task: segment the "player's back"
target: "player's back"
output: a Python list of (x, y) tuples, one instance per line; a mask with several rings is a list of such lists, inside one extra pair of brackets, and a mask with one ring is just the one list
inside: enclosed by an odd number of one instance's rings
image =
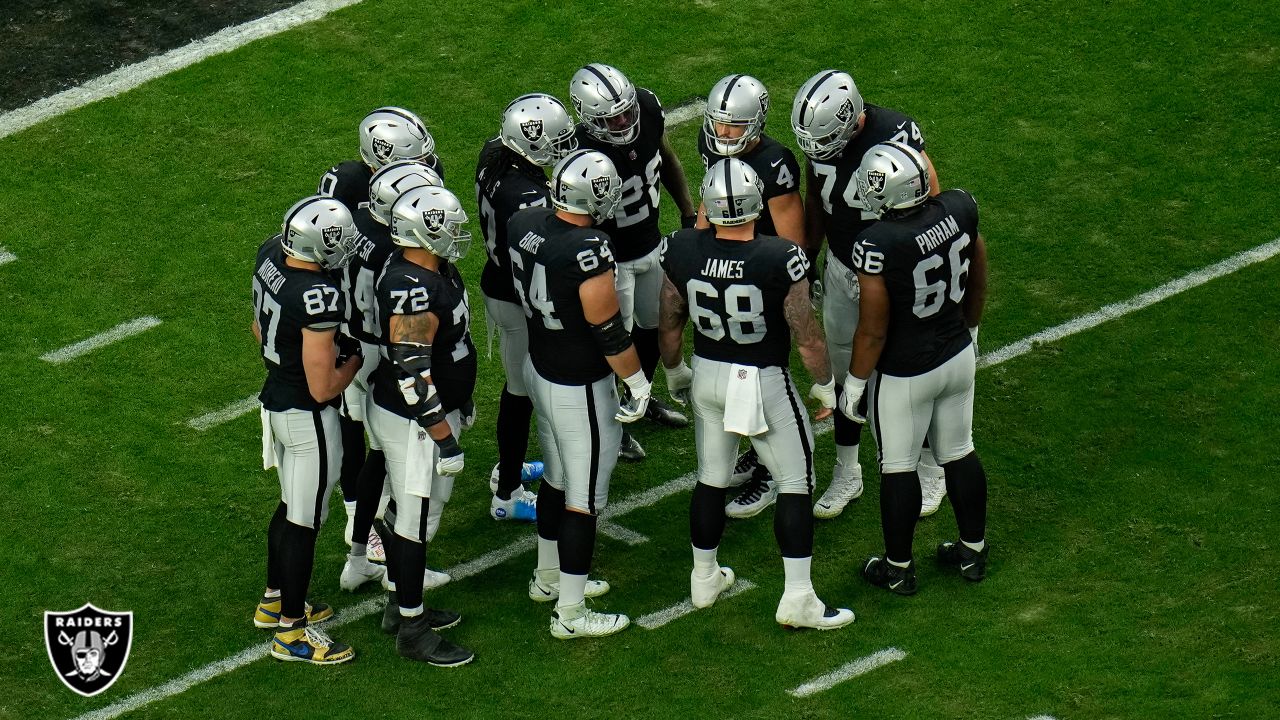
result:
[(583, 282), (614, 269), (615, 264), (608, 236), (599, 230), (575, 226), (558, 218), (552, 209), (530, 208), (515, 213), (508, 226), (508, 243), (516, 291), (524, 308), (529, 331), (530, 355), (535, 368), (546, 379), (562, 384), (585, 385), (603, 378), (611, 371), (584, 316), (579, 290)]
[(477, 168), (476, 182), (477, 204), (481, 218), (481, 226), (488, 258), (481, 277), (481, 288), (487, 297), (514, 303), (519, 302), (512, 281), (507, 226), (512, 216), (519, 210), (530, 207), (549, 207), (550, 193), (543, 171), (530, 163), (525, 168), (515, 162), (498, 164), (491, 161), (497, 153), (510, 153), (496, 136), (485, 143)]

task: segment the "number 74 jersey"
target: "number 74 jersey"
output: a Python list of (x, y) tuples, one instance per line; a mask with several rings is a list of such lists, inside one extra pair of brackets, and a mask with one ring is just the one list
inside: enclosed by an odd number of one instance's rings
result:
[(858, 273), (882, 276), (889, 296), (890, 315), (886, 342), (876, 369), (883, 374), (898, 377), (917, 376), (940, 366), (971, 344), (963, 310), (969, 270), (978, 237), (978, 210), (975, 200), (964, 190), (954, 189), (928, 199), (919, 209), (903, 218), (880, 220), (859, 234), (853, 249), (852, 265)]

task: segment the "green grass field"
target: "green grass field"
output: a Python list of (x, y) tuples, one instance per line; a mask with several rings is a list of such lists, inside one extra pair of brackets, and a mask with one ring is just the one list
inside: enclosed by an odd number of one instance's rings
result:
[[(770, 134), (793, 145), (786, 117), (795, 87), (824, 66), (850, 70), (867, 99), (918, 118), (944, 187), (966, 187), (978, 198), (991, 259), (991, 291), (981, 342), (989, 351), (1280, 236), (1280, 5), (1255, 1), (1222, 6), (1171, 2), (960, 4), (582, 3), (564, 6), (370, 0), (312, 24), (251, 45), (0, 140), (0, 244), (19, 257), (0, 269), (5, 324), (0, 452), (6, 511), (0, 537), (9, 557), (0, 570), (0, 718), (67, 718), (100, 708), (266, 641), (248, 622), (264, 579), (265, 527), (279, 494), (275, 474), (260, 472), (255, 415), (197, 433), (185, 421), (255, 393), (264, 373), (248, 328), (253, 251), (330, 163), (356, 156), (356, 122), (372, 107), (394, 103), (420, 111), (435, 136), (454, 191), (472, 208), (474, 158), (510, 98), (537, 89), (565, 96), (568, 78), (582, 62), (609, 61), (675, 108), (732, 71), (756, 74), (775, 98)], [(449, 672), (402, 661), (370, 616), (332, 631), (359, 652), (354, 664), (328, 669), (259, 661), (137, 710), (127, 717), (869, 717), (1023, 718), (1276, 717), (1280, 600), (1274, 407), (1280, 404), (1280, 267), (1274, 259), (979, 373), (975, 437), (990, 478), (991, 575), (975, 587), (922, 562), (920, 595), (907, 599), (872, 590), (856, 576), (857, 561), (880, 548), (874, 446), (865, 443), (868, 493), (837, 520), (818, 524), (814, 576), (820, 595), (858, 612), (858, 622), (838, 633), (787, 633), (772, 621), (782, 579), (769, 514), (730, 524), (720, 558), (759, 587), (653, 631), (637, 627), (600, 642), (560, 643), (547, 634), (547, 609), (524, 596), (532, 552), (429, 594), (429, 603), (460, 610), (466, 619), (449, 637), (478, 651), (475, 664)], [(615, 587), (597, 606), (639, 617), (688, 597), (687, 493), (678, 493), (615, 519), (651, 541), (633, 546), (601, 537), (595, 566)], [(42, 613), (90, 603), (136, 614), (128, 670), (106, 694), (86, 700), (55, 679), (43, 648)], [(462, 440), (469, 459), (428, 562), (451, 568), (534, 532), (489, 520), (487, 479), (501, 371), (497, 358), (481, 361), (478, 428)], [(692, 432), (640, 428), (650, 459), (617, 469), (613, 503), (696, 469)], [(375, 596), (340, 592), (342, 511), (336, 509), (318, 547), (312, 595), (343, 609)], [(161, 318), (160, 327), (60, 366), (38, 356), (145, 314)], [(786, 694), (805, 681), (888, 646), (906, 651), (905, 659), (805, 699)], [(917, 530), (917, 558), (956, 531), (946, 504)], [(669, 131), (696, 186), (695, 121)], [(818, 442), (820, 488), (835, 458), (829, 434)], [(478, 288), (471, 295), (477, 344), (484, 344)], [(484, 253), (475, 251), (463, 267), (477, 283)]]

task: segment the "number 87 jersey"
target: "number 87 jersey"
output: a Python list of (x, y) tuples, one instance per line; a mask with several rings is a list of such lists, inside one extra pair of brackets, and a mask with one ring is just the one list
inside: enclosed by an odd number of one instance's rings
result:
[(860, 234), (853, 249), (853, 267), (859, 274), (882, 276), (889, 298), (889, 321), (886, 342), (876, 367), (882, 374), (900, 377), (917, 376), (938, 367), (969, 346), (971, 339), (964, 317), (964, 302), (970, 265), (978, 238), (978, 211), (976, 201), (964, 190), (955, 189), (927, 199), (918, 210), (899, 217), (879, 221)]

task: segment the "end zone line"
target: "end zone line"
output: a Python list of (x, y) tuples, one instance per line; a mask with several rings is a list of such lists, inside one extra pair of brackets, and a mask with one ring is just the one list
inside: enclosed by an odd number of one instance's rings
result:
[(0, 266), (17, 260), (17, 256), (11, 252), (8, 251), (4, 246), (0, 246)]
[(124, 93), (152, 80), (192, 65), (212, 56), (228, 52), (259, 39), (266, 38), (297, 26), (322, 18), (332, 12), (356, 4), (362, 0), (307, 0), (296, 5), (243, 24), (223, 29), (207, 37), (90, 80), (81, 85), (44, 98), (29, 105), (0, 115), (0, 139), (12, 135), (46, 120), (95, 102)]
[[(636, 624), (649, 630), (654, 630), (695, 611), (690, 598), (686, 598), (680, 602), (670, 607), (642, 616), (636, 620)], [(752, 581), (739, 577), (730, 588), (722, 592), (717, 601), (721, 601), (757, 587)]]
[(807, 697), (829, 689), (835, 685), (861, 675), (888, 664), (901, 660), (906, 657), (906, 653), (895, 647), (890, 647), (867, 656), (853, 661), (831, 672), (808, 681), (787, 692), (793, 696), (799, 698)]
[(139, 334), (160, 324), (160, 320), (151, 316), (145, 316), (121, 324), (112, 329), (55, 351), (44, 354), (40, 359), (55, 364), (62, 364), (94, 350), (122, 339)]

